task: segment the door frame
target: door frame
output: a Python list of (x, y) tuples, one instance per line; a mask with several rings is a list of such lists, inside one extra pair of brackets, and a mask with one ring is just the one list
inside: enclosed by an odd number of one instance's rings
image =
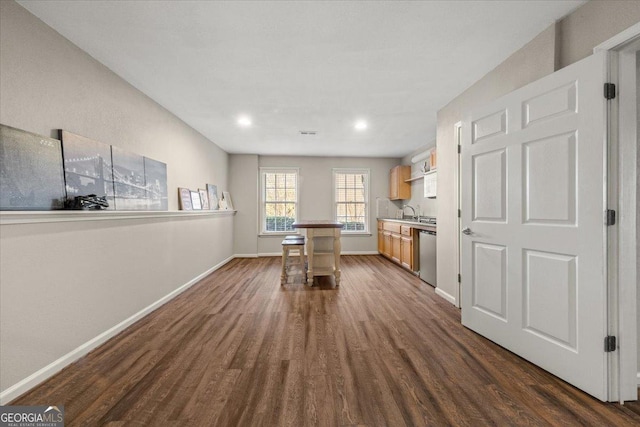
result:
[(456, 183), (455, 181), (457, 196), (456, 200), (457, 204), (457, 209), (456, 213), (457, 217), (456, 244), (456, 254), (457, 282), (455, 297), (455, 305), (457, 308), (461, 308), (461, 279), (460, 281), (462, 270), (461, 266), (462, 252), (462, 235), (461, 231), (462, 227), (461, 211), (462, 207), (461, 192), (462, 175), (461, 162), (461, 153), (460, 149), (461, 145), (462, 129), (462, 120), (454, 124), (454, 136), (456, 143), (457, 156), (455, 165), (456, 169)]
[(607, 263), (608, 275), (608, 334), (618, 337), (618, 350), (609, 354), (609, 401), (637, 400), (637, 388), (640, 384), (637, 349), (638, 345), (637, 289), (638, 285), (636, 248), (638, 233), (636, 225), (637, 207), (636, 193), (638, 176), (637, 153), (637, 122), (636, 53), (640, 48), (640, 22), (594, 48), (594, 52), (606, 51), (608, 59), (608, 81), (616, 85), (617, 94), (610, 106), (610, 121), (608, 127), (608, 163), (607, 183), (609, 208), (617, 210), (617, 224), (611, 227), (607, 237), (609, 250)]

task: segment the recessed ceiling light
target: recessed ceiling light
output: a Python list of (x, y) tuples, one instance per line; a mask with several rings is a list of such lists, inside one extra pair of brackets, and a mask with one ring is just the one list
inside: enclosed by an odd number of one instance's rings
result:
[(366, 121), (362, 120), (358, 120), (354, 125), (355, 129), (361, 131), (367, 129), (368, 125)]
[(242, 127), (248, 127), (252, 125), (252, 123), (251, 119), (247, 116), (240, 116), (237, 121), (237, 124)]

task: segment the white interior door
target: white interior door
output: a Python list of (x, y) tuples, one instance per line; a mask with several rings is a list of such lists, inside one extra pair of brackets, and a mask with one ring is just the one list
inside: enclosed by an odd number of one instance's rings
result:
[(606, 228), (605, 221), (606, 101), (602, 92), (605, 79), (605, 55), (596, 54), (505, 96), (495, 102), (471, 112), (463, 122), (462, 153), (462, 226), (467, 229), (462, 238), (462, 324), (601, 400), (607, 400), (607, 370), (604, 340), (606, 333)]

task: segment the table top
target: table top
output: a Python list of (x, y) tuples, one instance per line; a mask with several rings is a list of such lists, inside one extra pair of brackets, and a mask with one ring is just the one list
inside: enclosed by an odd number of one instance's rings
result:
[(293, 223), (291, 227), (296, 228), (343, 228), (345, 224), (330, 220), (305, 220), (303, 221), (298, 221)]

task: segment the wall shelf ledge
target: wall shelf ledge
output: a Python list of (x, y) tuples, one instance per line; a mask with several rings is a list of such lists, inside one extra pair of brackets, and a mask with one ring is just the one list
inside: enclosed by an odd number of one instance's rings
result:
[(89, 221), (122, 220), (163, 218), (180, 217), (200, 218), (211, 217), (221, 217), (232, 216), (236, 214), (237, 210), (199, 211), (112, 211), (106, 210), (100, 211), (92, 210), (60, 210), (56, 211), (4, 211), (0, 212), (0, 226), (10, 225), (40, 223), (70, 222)]

